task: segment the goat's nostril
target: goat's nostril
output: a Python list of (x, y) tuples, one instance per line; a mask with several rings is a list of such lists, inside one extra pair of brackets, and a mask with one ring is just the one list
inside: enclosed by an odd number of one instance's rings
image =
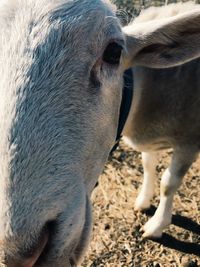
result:
[(40, 239), (40, 241), (37, 248), (35, 250), (30, 258), (25, 259), (23, 263), (22, 262), (22, 267), (33, 267), (35, 263), (36, 263), (43, 252), (47, 244), (49, 238), (49, 234), (48, 231), (45, 231)]
[(24, 254), (24, 259), (26, 259), (23, 264), (22, 267), (32, 267), (38, 264), (43, 261), (45, 257), (48, 252), (50, 243), (51, 243), (51, 239), (54, 234), (57, 223), (56, 221), (50, 221), (45, 224), (38, 240), (38, 243), (36, 247), (31, 251), (25, 255)]
[[(45, 224), (45, 225), (37, 238), (34, 243), (34, 244), (30, 245), (30, 249), (27, 249), (27, 244), (24, 244), (21, 248), (19, 247), (17, 251), (19, 252), (14, 257), (14, 253), (8, 253), (10, 254), (5, 253), (5, 257), (4, 260), (5, 266), (10, 267), (32, 267), (40, 265), (44, 262), (50, 248), (52, 240), (52, 236), (54, 236), (55, 231), (57, 223), (56, 221), (50, 221)], [(26, 248), (26, 249), (23, 249), (23, 247)], [(6, 247), (5, 250), (6, 252)]]
[(38, 240), (33, 247), (33, 248), (25, 252), (26, 251), (19, 253), (21, 254), (20, 257), (21, 259), (19, 261), (19, 256), (16, 258), (12, 256), (12, 257), (7, 256), (5, 262), (7, 267), (33, 267), (40, 259), (41, 255), (43, 255), (43, 254), (46, 249), (46, 247), (50, 238), (50, 230), (48, 226), (48, 224), (46, 224), (39, 236)]

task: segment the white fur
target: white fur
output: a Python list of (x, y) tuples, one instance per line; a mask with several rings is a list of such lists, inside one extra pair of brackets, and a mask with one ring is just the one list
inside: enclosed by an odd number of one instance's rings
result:
[(187, 13), (190, 11), (200, 10), (199, 9), (200, 7), (193, 1), (188, 1), (190, 2), (181, 3), (183, 2), (177, 3), (175, 3), (168, 5), (160, 7), (150, 7), (141, 11), (138, 17), (136, 17), (133, 21), (134, 24), (137, 24), (149, 22), (153, 20), (157, 20), (159, 21), (163, 19), (169, 18), (186, 13)]
[[(81, 260), (87, 247), (92, 226), (90, 195), (107, 159), (115, 140), (117, 129), (122, 92), (124, 70), (135, 65), (175, 66), (199, 56), (199, 22), (200, 13), (194, 12), (166, 20), (155, 28), (150, 25), (135, 35), (135, 24), (131, 24), (127, 31), (122, 29), (115, 15), (113, 6), (106, 0), (6, 0), (0, 2), (0, 153), (0, 265), (7, 267), (67, 267), (76, 266)], [(143, 160), (148, 171), (138, 206), (148, 206), (153, 193), (153, 168), (149, 169), (148, 160), (150, 156), (146, 155)], [(103, 56), (106, 48), (112, 41), (122, 45), (122, 54), (118, 64), (107, 62)], [(40, 263), (36, 263), (49, 239), (48, 248)], [(152, 186), (147, 199), (144, 199), (148, 184)], [(161, 44), (161, 49), (152, 49), (152, 43), (156, 48)], [(173, 47), (174, 42), (181, 44), (177, 47)], [(179, 32), (186, 28), (185, 35)]]
[[(200, 5), (196, 5), (194, 2), (174, 4), (157, 8), (153, 7), (143, 11), (132, 23), (124, 28), (124, 31), (127, 35), (127, 48), (129, 57), (125, 63), (128, 67), (133, 66), (134, 82), (134, 95), (130, 113), (124, 129), (125, 140), (135, 149), (143, 152), (144, 180), (139, 194), (134, 205), (136, 210), (142, 210), (150, 207), (151, 201), (154, 191), (156, 156), (157, 151), (167, 148), (172, 148), (174, 153), (169, 167), (164, 173), (161, 180), (161, 193), (160, 202), (155, 214), (144, 226), (144, 237), (160, 237), (164, 229), (171, 221), (173, 197), (176, 191), (180, 185), (183, 177), (195, 159), (200, 147), (199, 134), (200, 130), (199, 105), (197, 100), (200, 96), (199, 86), (200, 50), (200, 33), (199, 29), (200, 17)], [(179, 67), (178, 64), (184, 64)]]
[(151, 204), (151, 201), (154, 195), (154, 190), (156, 174), (156, 170), (157, 160), (158, 156), (156, 152), (148, 153), (143, 152), (142, 155), (142, 160), (144, 171), (144, 175), (142, 187), (141, 186), (140, 192), (135, 202), (135, 209), (138, 210), (143, 210), (149, 208)]

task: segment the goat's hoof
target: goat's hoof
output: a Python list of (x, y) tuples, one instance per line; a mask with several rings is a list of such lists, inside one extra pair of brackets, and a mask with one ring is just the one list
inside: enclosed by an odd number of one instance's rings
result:
[(162, 232), (166, 225), (161, 223), (160, 224), (158, 219), (157, 221), (153, 216), (144, 226), (143, 229), (144, 232), (142, 236), (144, 238), (154, 239), (158, 239), (162, 237)]
[(162, 236), (162, 231), (161, 233), (159, 232), (154, 232), (148, 231), (150, 232), (146, 231), (145, 231), (142, 236), (143, 239), (160, 239)]
[(136, 211), (142, 211), (147, 210), (149, 209), (151, 205), (150, 201), (143, 198), (138, 197), (135, 202), (134, 209)]

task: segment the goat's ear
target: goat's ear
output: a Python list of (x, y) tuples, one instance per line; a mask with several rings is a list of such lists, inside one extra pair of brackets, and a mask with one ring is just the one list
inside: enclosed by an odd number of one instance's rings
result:
[(123, 28), (126, 38), (126, 49), (123, 58), (124, 67), (127, 68), (137, 65), (155, 68), (164, 68), (179, 65), (196, 58), (200, 56), (200, 8), (197, 10), (184, 13), (183, 14), (164, 19), (154, 20), (148, 22), (138, 23), (133, 23)]

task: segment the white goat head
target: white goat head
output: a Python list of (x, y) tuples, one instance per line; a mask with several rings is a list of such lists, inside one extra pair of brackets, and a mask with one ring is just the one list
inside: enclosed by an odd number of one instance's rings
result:
[[(10, 267), (50, 267), (62, 267), (76, 266), (80, 261), (88, 242), (91, 226), (91, 211), (89, 197), (114, 142), (117, 128), (123, 80), (123, 70), (135, 63), (140, 64), (139, 57), (143, 64), (154, 58), (162, 58), (161, 63), (173, 65), (197, 56), (199, 52), (197, 43), (200, 21), (200, 13), (195, 11), (191, 18), (181, 17), (171, 23), (170, 19), (157, 27), (151, 27), (150, 32), (142, 31), (136, 35), (129, 30), (124, 35), (116, 17), (114, 8), (108, 1), (94, 0), (15, 0), (8, 0), (0, 2), (0, 92), (1, 98), (0, 109), (0, 265)], [(182, 30), (187, 25), (187, 37), (183, 43)], [(180, 43), (174, 54), (173, 40)], [(162, 48), (167, 49), (168, 57), (163, 53)], [(186, 46), (188, 50), (181, 53)], [(153, 51), (155, 56), (150, 57)]]

